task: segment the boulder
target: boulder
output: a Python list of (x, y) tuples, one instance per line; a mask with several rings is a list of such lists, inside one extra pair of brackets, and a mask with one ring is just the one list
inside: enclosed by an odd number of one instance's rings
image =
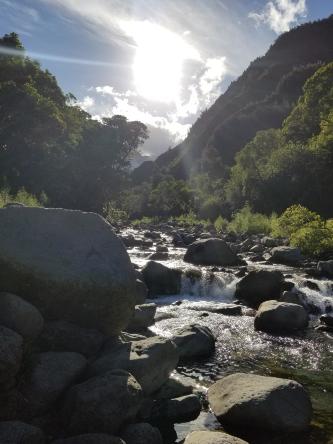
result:
[(137, 305), (135, 308), (134, 315), (126, 329), (127, 331), (132, 332), (144, 330), (153, 325), (157, 306), (153, 302), (149, 304)]
[(149, 291), (149, 296), (152, 297), (160, 295), (171, 295), (180, 293), (181, 283), (181, 271), (176, 269), (171, 269), (157, 262), (153, 261), (149, 261), (142, 270), (142, 274)]
[(278, 271), (272, 271), (261, 270), (257, 271), (252, 271), (239, 281), (236, 286), (235, 298), (242, 301), (252, 308), (256, 308), (263, 302), (267, 300), (279, 299), (283, 290), (284, 278), (282, 273)]
[(38, 428), (29, 424), (19, 421), (8, 421), (4, 422), (0, 422), (0, 440), (1, 444), (44, 444), (46, 441), (43, 432)]
[(186, 253), (185, 252), (184, 261), (194, 264), (199, 265), (215, 265), (226, 266), (239, 265), (241, 262), (237, 255), (233, 252), (226, 242), (221, 239), (216, 238), (207, 239), (201, 240), (196, 241), (189, 246)]
[(260, 305), (254, 320), (255, 329), (269, 333), (281, 334), (294, 332), (306, 328), (308, 324), (308, 315), (305, 309), (300, 305), (272, 300), (264, 302)]
[[(146, 299), (148, 295), (148, 288), (146, 284), (140, 279), (136, 279), (136, 285), (135, 304), (137, 305), (144, 304)], [(141, 277), (141, 272), (140, 275)]]
[(58, 399), (77, 379), (82, 373), (86, 366), (86, 359), (81, 355), (77, 353), (67, 352), (47, 352), (33, 355), (28, 367), (23, 376), (19, 386), (19, 390), (22, 395), (24, 400), (22, 406), (23, 414), (32, 417), (44, 414)]
[(161, 399), (171, 399), (180, 397), (191, 394), (193, 391), (193, 387), (192, 383), (188, 382), (183, 378), (180, 380), (173, 377), (170, 377), (161, 387), (158, 391), (153, 394), (153, 398), (156, 400)]
[(178, 364), (179, 356), (179, 351), (175, 344), (169, 339), (159, 336), (149, 338), (119, 345), (106, 352), (94, 362), (89, 365), (89, 375), (100, 375), (112, 369), (120, 368), (126, 370), (132, 374), (137, 380), (146, 394), (151, 394), (160, 388), (168, 379), (171, 373)]
[(296, 247), (284, 246), (277, 246), (279, 247), (275, 247), (271, 250), (271, 254), (270, 261), (276, 263), (288, 265), (298, 265), (303, 259), (303, 257), (300, 249)]
[(198, 396), (194, 394), (172, 399), (165, 399), (156, 401), (153, 407), (151, 418), (152, 422), (157, 424), (167, 422), (174, 424), (175, 423), (182, 423), (192, 421), (196, 419), (199, 415), (201, 411), (201, 404), (200, 400)]
[(179, 350), (181, 360), (194, 359), (192, 358), (205, 357), (209, 356), (215, 351), (215, 338), (214, 336), (208, 327), (203, 326), (196, 324), (191, 324), (193, 325), (186, 326), (180, 329), (176, 332), (172, 338), (172, 341), (175, 343)]
[(68, 438), (52, 441), (52, 444), (127, 444), (121, 438), (112, 436), (107, 434), (97, 433), (93, 433), (89, 434), (85, 434)]
[(12, 386), (15, 381), (15, 377), (19, 370), (21, 365), (23, 350), (22, 346), (23, 342), (21, 335), (5, 327), (0, 326), (0, 385), (1, 388)]
[(168, 252), (162, 252), (156, 251), (148, 256), (149, 261), (150, 260), (161, 261), (167, 260), (169, 257)]
[(120, 435), (126, 444), (163, 444), (162, 436), (159, 430), (151, 425), (147, 423), (139, 423), (135, 424), (129, 424), (121, 431)]
[(320, 317), (320, 322), (325, 325), (333, 328), (333, 316), (331, 315), (325, 314), (321, 316)]
[(88, 380), (71, 388), (66, 395), (63, 411), (63, 417), (68, 430), (70, 434), (95, 433), (95, 432), (108, 433), (112, 434), (118, 432), (120, 428), (129, 422), (134, 420), (140, 408), (142, 401), (142, 391), (141, 387), (134, 377), (127, 372), (120, 370), (115, 370)]
[(89, 329), (80, 327), (72, 323), (65, 321), (49, 321), (51, 322), (46, 322), (43, 330), (37, 341), (37, 346), (39, 350), (44, 352), (49, 351), (63, 352), (63, 351), (79, 353), (87, 357), (94, 355), (99, 351), (103, 344), (105, 337), (102, 333), (94, 329)]
[(241, 439), (222, 432), (216, 431), (194, 431), (189, 434), (186, 438), (184, 444), (248, 444), (247, 442)]
[(261, 376), (251, 374), (237, 373), (225, 377), (211, 386), (208, 391), (208, 401), (213, 412), (223, 426), (233, 428), (263, 429), (276, 432), (299, 432), (307, 429), (310, 423), (312, 414), (312, 408), (309, 396), (302, 385), (292, 380)]
[(329, 278), (333, 278), (333, 260), (330, 260), (326, 261), (319, 261), (317, 265), (317, 268), (321, 275)]
[(19, 295), (36, 307), (47, 320), (66, 320), (88, 328), (97, 328), (109, 334), (118, 334), (127, 324), (134, 308), (135, 284), (134, 272), (127, 253), (121, 240), (114, 234), (110, 225), (98, 214), (70, 210), (21, 207), (0, 208), (0, 280), (2, 290)]
[(275, 238), (267, 237), (269, 236), (265, 236), (261, 239), (261, 243), (267, 247), (271, 248), (273, 247), (277, 247), (281, 242), (281, 240)]
[(25, 340), (32, 341), (39, 335), (43, 328), (44, 322), (43, 318), (38, 310), (32, 305), (14, 294), (1, 292), (0, 295), (0, 324), (20, 334)]
[(279, 300), (280, 302), (284, 302), (301, 305), (309, 314), (312, 314), (317, 315), (321, 313), (321, 309), (313, 303), (308, 300), (307, 295), (300, 291), (285, 291)]

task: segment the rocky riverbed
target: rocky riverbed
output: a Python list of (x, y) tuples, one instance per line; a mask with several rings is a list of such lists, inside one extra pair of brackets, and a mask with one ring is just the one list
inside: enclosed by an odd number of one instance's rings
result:
[[(333, 277), (319, 271), (317, 263), (301, 257), (299, 250), (285, 248), (286, 241), (271, 239), (264, 236), (238, 237), (223, 236), (240, 260), (239, 265), (201, 265), (185, 262), (184, 258), (188, 249), (187, 245), (199, 239), (215, 238), (216, 233), (205, 233), (162, 226), (143, 230), (128, 229), (121, 232), (130, 256), (138, 271), (143, 269), (143, 276), (151, 260), (173, 270), (181, 270), (179, 289), (174, 295), (170, 289), (170, 277), (165, 288), (159, 288), (160, 292), (170, 294), (154, 294), (149, 301), (157, 305), (155, 324), (149, 329), (160, 336), (171, 337), (182, 327), (193, 323), (210, 328), (216, 339), (215, 351), (211, 356), (180, 363), (176, 371), (191, 379), (196, 386), (206, 389), (217, 380), (235, 372), (252, 373), (293, 379), (303, 384), (311, 395), (314, 411), (314, 417), (310, 430), (298, 436), (269, 436), (259, 433), (251, 434), (250, 443), (326, 443), (333, 438), (333, 334), (323, 318), (330, 318), (333, 308)], [(235, 300), (236, 286), (252, 271), (281, 272), (286, 285), (283, 299), (290, 302), (301, 301), (308, 316), (308, 326), (295, 331), (274, 333), (258, 331), (254, 327), (255, 309)], [(175, 426), (180, 440), (191, 430), (202, 429), (219, 429), (220, 425), (210, 410), (206, 407), (196, 421)], [(292, 314), (292, 323), (296, 320)], [(160, 275), (159, 282), (164, 282)], [(271, 299), (267, 293), (266, 299)]]
[(329, 443), (333, 436), (332, 293), (333, 262), (329, 259), (317, 263), (303, 257), (297, 249), (288, 246), (284, 239), (276, 240), (262, 236), (242, 237), (205, 232), (200, 227), (184, 230), (168, 225), (137, 229), (115, 230), (97, 214), (57, 209), (28, 208), (11, 204), (0, 211), (0, 443), (15, 444), (247, 444), (287, 443), (294, 444)]

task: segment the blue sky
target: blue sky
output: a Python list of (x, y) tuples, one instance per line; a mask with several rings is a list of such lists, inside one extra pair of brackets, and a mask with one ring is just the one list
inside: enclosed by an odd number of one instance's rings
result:
[(0, 34), (14, 31), (19, 34), (29, 54), (38, 59), (44, 68), (48, 68), (57, 78), (64, 91), (73, 93), (84, 108), (96, 118), (124, 113), (131, 120), (140, 120), (149, 125), (151, 137), (142, 151), (155, 155), (173, 145), (183, 137), (202, 110), (210, 106), (235, 78), (239, 76), (253, 59), (264, 54), (279, 34), (301, 23), (326, 17), (333, 13), (333, 0), (109, 0), (0, 0)]

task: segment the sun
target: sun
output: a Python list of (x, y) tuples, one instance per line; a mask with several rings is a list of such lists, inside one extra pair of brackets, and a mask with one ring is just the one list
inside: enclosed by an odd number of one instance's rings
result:
[(196, 60), (200, 60), (200, 56), (197, 50), (186, 42), (182, 37), (160, 26), (147, 21), (140, 22), (134, 21), (125, 21), (121, 25), (125, 32), (133, 38), (136, 44), (136, 53), (132, 68), (133, 70), (134, 80), (137, 93), (149, 100), (166, 103), (179, 101), (181, 90), (182, 71), (184, 61), (188, 59)]

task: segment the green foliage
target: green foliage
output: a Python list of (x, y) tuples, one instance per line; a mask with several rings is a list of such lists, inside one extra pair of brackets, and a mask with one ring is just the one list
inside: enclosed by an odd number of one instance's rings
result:
[(188, 228), (191, 227), (200, 226), (206, 229), (210, 226), (211, 226), (211, 222), (208, 220), (201, 219), (192, 211), (189, 212), (173, 218), (169, 218), (170, 222), (175, 223), (179, 226)]
[(277, 237), (290, 237), (294, 233), (308, 224), (320, 226), (323, 223), (319, 215), (300, 205), (293, 205), (285, 210), (285, 211), (276, 221), (273, 231), (273, 235)]
[(20, 203), (26, 206), (31, 207), (41, 207), (46, 204), (47, 200), (45, 193), (44, 192), (39, 200), (36, 196), (30, 194), (23, 188), (17, 191), (17, 193), (11, 193), (8, 188), (4, 188), (0, 190), (0, 208), (4, 207), (6, 204), (15, 203)]
[(220, 215), (221, 216), (218, 216), (214, 223), (215, 230), (219, 233), (222, 233), (226, 231), (228, 227), (228, 221)]
[(152, 225), (156, 224), (160, 222), (160, 218), (155, 216), (156, 217), (151, 217), (145, 216), (140, 219), (136, 219), (131, 222), (131, 225), (135, 227), (143, 227)]
[(108, 202), (104, 205), (102, 213), (104, 217), (110, 224), (115, 225), (120, 225), (124, 224), (128, 222), (128, 214), (124, 211), (116, 207), (114, 202)]
[(152, 189), (149, 199), (149, 205), (151, 214), (158, 215), (163, 217), (168, 216), (179, 216), (190, 211), (192, 206), (192, 193), (185, 181), (177, 180), (170, 176), (159, 182), (156, 187)]
[(252, 212), (252, 211), (249, 205), (245, 205), (241, 210), (234, 214), (232, 221), (228, 225), (228, 231), (233, 232), (239, 234), (269, 234), (272, 228), (272, 224), (276, 217), (274, 214), (269, 217), (262, 214)]

